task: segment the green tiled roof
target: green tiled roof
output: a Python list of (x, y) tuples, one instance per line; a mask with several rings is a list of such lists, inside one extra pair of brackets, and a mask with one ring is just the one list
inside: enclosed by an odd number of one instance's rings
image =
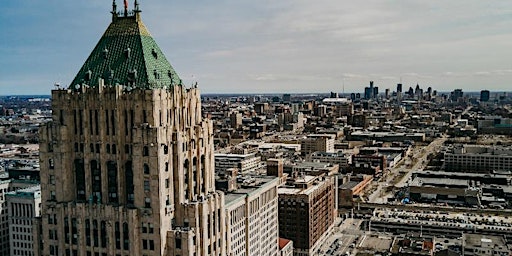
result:
[(92, 87), (98, 86), (98, 79), (103, 78), (107, 86), (117, 84), (130, 86), (134, 88), (150, 89), (159, 88), (169, 88), (180, 83), (179, 77), (158, 46), (141, 20), (138, 13), (132, 16), (122, 17), (114, 17), (112, 22), (72, 82), (69, 88), (73, 88), (76, 85), (86, 84)]

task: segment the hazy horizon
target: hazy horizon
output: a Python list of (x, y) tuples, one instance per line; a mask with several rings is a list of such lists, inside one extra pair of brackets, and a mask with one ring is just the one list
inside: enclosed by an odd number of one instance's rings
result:
[[(503, 1), (461, 1), (439, 2), (412, 0), (388, 3), (372, 0), (364, 2), (319, 0), (314, 2), (303, 0), (263, 1), (173, 1), (140, 1), (143, 20), (187, 87), (196, 81), (204, 94), (219, 93), (275, 93), (362, 92), (371, 79), (383, 92), (387, 87), (393, 91), (401, 81), (405, 88), (418, 84), (423, 88), (431, 87), (436, 90), (448, 92), (457, 88), (475, 92), (485, 89), (492, 91), (507, 91), (512, 80), (512, 51), (508, 48), (512, 37), (512, 3)], [(0, 76), (0, 95), (49, 94), (57, 81), (65, 87), (70, 83), (110, 23), (111, 2), (98, 0), (84, 1), (8, 1), (2, 4), (3, 13), (0, 19), (0, 30), (4, 38), (0, 43), (1, 63)]]

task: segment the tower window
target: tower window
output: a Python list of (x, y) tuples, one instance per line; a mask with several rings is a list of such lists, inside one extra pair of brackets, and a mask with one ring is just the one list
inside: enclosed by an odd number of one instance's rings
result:
[(117, 184), (118, 184), (117, 179), (117, 166), (115, 162), (110, 161), (107, 163), (108, 183), (108, 190), (109, 202), (112, 203), (118, 203), (118, 195), (117, 189), (118, 191)]
[(125, 166), (125, 178), (126, 188), (127, 204), (132, 205), (134, 204), (134, 182), (132, 162), (130, 161), (128, 161)]
[(148, 165), (149, 164), (144, 164), (143, 168), (144, 172), (144, 174), (150, 174), (150, 169)]
[(77, 199), (79, 201), (85, 201), (86, 199), (86, 194), (85, 175), (84, 164), (83, 160), (77, 158), (74, 162), (75, 176)]

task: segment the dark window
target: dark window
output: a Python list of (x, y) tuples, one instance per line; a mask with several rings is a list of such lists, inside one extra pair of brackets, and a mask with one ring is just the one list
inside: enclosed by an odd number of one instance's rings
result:
[(78, 128), (77, 115), (77, 111), (75, 110), (73, 110), (73, 115), (74, 127), (73, 125), (74, 129), (74, 134), (78, 134)]
[(107, 240), (106, 221), (105, 223), (105, 221), (101, 221), (101, 246), (102, 248), (106, 248)]
[(123, 114), (124, 120), (125, 135), (127, 136), (129, 135), (129, 131), (128, 118), (128, 111), (126, 110), (124, 110), (124, 116)]
[(120, 250), (121, 248), (121, 244), (120, 239), (121, 241), (120, 234), (120, 224), (119, 222), (115, 222), (115, 237), (116, 249)]
[(108, 189), (109, 203), (118, 203), (118, 192), (117, 183), (118, 185), (117, 178), (117, 165), (115, 162), (109, 161), (107, 164), (108, 185)]
[(99, 115), (98, 110), (95, 110), (95, 134), (98, 135), (99, 135)]
[(107, 110), (105, 110), (105, 119), (106, 127), (105, 125), (106, 131), (106, 135), (109, 135), (110, 133), (110, 128), (109, 115), (109, 111)]
[(86, 199), (86, 194), (85, 175), (84, 164), (83, 160), (77, 158), (74, 162), (75, 176), (77, 199), (77, 201), (85, 201)]
[(115, 112), (113, 109), (111, 112), (111, 117), (112, 131), (112, 135), (116, 135), (116, 125)]
[(70, 218), (66, 217), (64, 219), (64, 227), (65, 239), (65, 243), (68, 244), (69, 244), (70, 240), (70, 234), (69, 219)]
[(91, 224), (89, 219), (86, 219), (85, 222), (85, 230), (86, 242), (86, 246), (90, 246), (91, 244), (91, 233), (90, 235), (91, 229)]
[(89, 129), (90, 134), (94, 134), (93, 125), (94, 127), (93, 120), (93, 110), (89, 110)]
[(176, 249), (181, 249), (181, 241), (182, 243), (181, 238), (175, 238), (175, 245)]
[(72, 218), (72, 235), (71, 240), (72, 238), (72, 244), (76, 245), (77, 244), (78, 234), (77, 220), (76, 218)]
[(149, 156), (149, 148), (146, 146), (144, 146), (143, 149), (143, 156)]
[(62, 110), (60, 110), (59, 121), (61, 125), (64, 125), (64, 111)]
[(93, 245), (94, 247), (98, 247), (99, 245), (98, 227), (98, 222), (97, 220), (93, 220), (93, 239), (94, 243)]
[(111, 148), (112, 152), (111, 150), (112, 154), (115, 154), (113, 155), (117, 154), (117, 149), (116, 144), (112, 144)]
[(93, 160), (90, 165), (91, 170), (92, 188), (92, 203), (101, 203), (101, 191), (102, 187), (101, 182), (101, 168), (97, 161)]
[(83, 115), (82, 110), (79, 110), (79, 127), (80, 135), (84, 134), (83, 133)]
[(129, 232), (128, 225), (125, 221), (125, 223), (123, 223), (123, 246), (124, 250), (129, 250)]
[(132, 205), (134, 204), (134, 182), (133, 169), (132, 162), (130, 161), (128, 161), (125, 166), (125, 179), (126, 189), (126, 193), (127, 199), (126, 197), (127, 204)]
[(150, 169), (148, 165), (146, 164), (144, 164), (143, 168), (144, 174), (150, 174)]

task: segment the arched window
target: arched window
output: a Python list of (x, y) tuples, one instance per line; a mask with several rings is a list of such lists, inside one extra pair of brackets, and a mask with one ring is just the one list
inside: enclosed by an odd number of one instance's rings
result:
[(150, 174), (150, 169), (148, 165), (149, 164), (144, 164), (143, 168), (144, 174)]

